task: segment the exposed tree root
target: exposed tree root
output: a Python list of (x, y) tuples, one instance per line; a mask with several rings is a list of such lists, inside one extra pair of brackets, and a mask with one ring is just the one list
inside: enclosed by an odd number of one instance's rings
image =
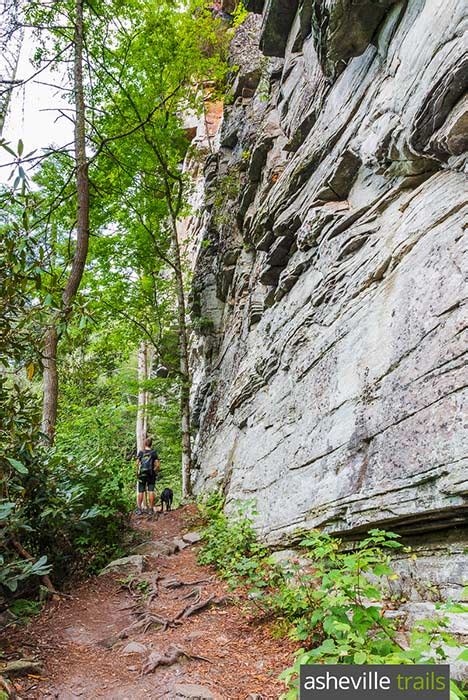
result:
[(174, 621), (180, 621), (213, 605), (222, 605), (229, 601), (229, 597), (225, 596), (219, 598), (213, 595), (203, 601), (198, 600), (198, 601), (187, 606), (174, 618)]
[(183, 596), (180, 597), (180, 600), (185, 600), (190, 598), (195, 597), (199, 600), (201, 599), (201, 589), (199, 586), (198, 588), (194, 589), (188, 593)]
[(166, 579), (161, 582), (162, 586), (167, 589), (174, 589), (187, 586), (193, 586), (202, 584), (207, 583), (211, 583), (214, 579), (211, 577), (207, 579), (202, 579), (198, 580), (185, 582), (175, 579)]
[(172, 621), (155, 614), (149, 613), (145, 611), (140, 613), (142, 615), (139, 620), (137, 620), (123, 629), (119, 632), (107, 638), (100, 640), (99, 645), (107, 648), (111, 648), (121, 640), (128, 638), (129, 634), (135, 632), (141, 632), (145, 633), (154, 625), (159, 625), (165, 632), (172, 622)]
[(214, 605), (222, 605), (230, 600), (228, 596), (218, 597), (213, 595), (208, 597), (204, 602), (200, 600), (201, 593), (200, 589), (194, 589), (186, 598), (196, 596), (196, 601), (190, 603), (172, 619), (165, 618), (155, 613), (151, 613), (145, 610), (141, 610), (138, 614), (140, 618), (125, 628), (115, 635), (100, 641), (100, 645), (110, 649), (118, 642), (128, 637), (130, 633), (143, 631), (145, 634), (152, 625), (158, 625), (164, 633), (168, 628), (182, 624), (183, 620), (194, 614)]
[(124, 629), (117, 635), (119, 639), (123, 639), (127, 637), (129, 633), (142, 630), (146, 633), (152, 625), (157, 625), (162, 626), (165, 632), (171, 621), (156, 614), (145, 612), (141, 618)]
[(151, 584), (151, 588), (148, 595), (148, 604), (151, 604), (153, 602), (155, 598), (159, 596), (159, 582), (161, 578), (161, 576), (160, 575), (156, 573), (152, 578), (150, 582)]
[(0, 670), (1, 673), (11, 677), (23, 676), (32, 673), (42, 672), (42, 663), (28, 660), (19, 659), (19, 660), (12, 661), (3, 666)]
[(168, 666), (174, 664), (182, 657), (184, 657), (190, 660), (200, 660), (212, 663), (208, 658), (192, 654), (174, 645), (170, 645), (165, 653), (156, 652), (152, 652), (145, 663), (142, 668), (141, 675), (146, 675), (153, 672), (158, 666)]

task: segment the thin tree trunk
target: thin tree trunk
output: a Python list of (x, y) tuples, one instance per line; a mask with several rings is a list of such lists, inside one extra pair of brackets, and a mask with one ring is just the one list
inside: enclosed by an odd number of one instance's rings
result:
[(136, 426), (136, 433), (137, 453), (143, 450), (145, 440), (147, 436), (147, 392), (144, 386), (144, 382), (148, 379), (147, 372), (148, 365), (147, 362), (148, 350), (146, 341), (142, 341), (138, 349), (138, 402)]
[(53, 444), (57, 415), (57, 399), (58, 391), (57, 356), (58, 336), (56, 326), (54, 325), (48, 328), (45, 335), (43, 363), (43, 398), (42, 421), (41, 430)]
[(150, 379), (154, 358), (154, 348), (146, 341), (141, 341), (138, 351), (138, 404), (136, 426), (136, 434), (137, 452), (143, 450), (145, 440), (148, 436), (148, 417), (149, 393), (147, 389), (143, 384)]
[(85, 108), (83, 81), (83, 0), (75, 0), (74, 60), (75, 129), (74, 133), (77, 204), (76, 246), (71, 270), (62, 295), (63, 308), (61, 316), (55, 318), (54, 325), (48, 328), (44, 341), (43, 410), (42, 430), (52, 444), (54, 439), (57, 415), (58, 397), (57, 351), (59, 338), (57, 328), (59, 320), (68, 320), (72, 312), (73, 301), (79, 288), (85, 267), (89, 244), (89, 190), (88, 163), (86, 155)]
[(191, 437), (190, 390), (191, 383), (189, 359), (189, 352), (186, 313), (186, 309), (184, 283), (176, 219), (173, 215), (171, 219), (172, 229), (172, 245), (174, 253), (174, 267), (176, 286), (178, 314), (178, 323), (181, 385), (180, 401), (181, 413), (182, 448), (182, 493), (184, 497), (190, 497), (192, 493), (191, 471), (192, 465)]
[(63, 293), (63, 301), (65, 314), (69, 315), (71, 311), (71, 305), (80, 285), (86, 262), (89, 244), (89, 188), (88, 163), (86, 155), (85, 106), (83, 82), (83, 0), (76, 0), (76, 16), (74, 46), (75, 46), (74, 67), (75, 119), (75, 132), (74, 136), (75, 146), (76, 179), (77, 197), (77, 237), (75, 253), (70, 274)]
[(20, 23), (20, 0), (0, 0), (0, 51), (2, 57), (0, 71), (0, 137), (1, 137), (13, 90), (21, 81), (16, 80), (17, 69), (24, 37), (24, 28)]

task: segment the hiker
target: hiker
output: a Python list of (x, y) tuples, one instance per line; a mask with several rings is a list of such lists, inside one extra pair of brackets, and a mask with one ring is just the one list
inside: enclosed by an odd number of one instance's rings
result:
[(222, 7), (222, 0), (214, 0), (213, 4), (207, 7), (207, 8), (211, 13), (214, 18), (219, 18), (230, 23), (233, 19), (233, 15), (224, 11)]
[(156, 479), (160, 469), (160, 461), (157, 452), (152, 449), (152, 438), (147, 438), (144, 443), (144, 447), (142, 451), (138, 452), (137, 459), (137, 507), (136, 514), (140, 516), (143, 512), (142, 506), (145, 493), (147, 491), (148, 504), (150, 513), (155, 513), (154, 502), (154, 491)]

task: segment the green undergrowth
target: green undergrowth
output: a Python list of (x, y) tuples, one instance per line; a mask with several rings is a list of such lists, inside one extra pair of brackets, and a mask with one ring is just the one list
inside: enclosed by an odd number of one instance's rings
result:
[[(392, 554), (404, 549), (397, 534), (377, 529), (370, 530), (366, 537), (352, 547), (345, 548), (341, 540), (319, 531), (305, 533), (299, 544), (299, 561), (279, 565), (267, 548), (258, 542), (253, 526), (254, 509), (252, 503), (239, 504), (235, 513), (229, 518), (224, 511), (224, 502), (218, 494), (211, 494), (200, 503), (199, 510), (204, 522), (204, 545), (199, 556), (200, 563), (216, 566), (219, 574), (233, 587), (248, 587), (249, 608), (259, 618), (273, 620), (275, 634), (289, 637), (301, 644), (291, 666), (280, 675), (287, 688), (283, 700), (297, 700), (299, 667), (304, 664), (430, 664), (447, 662), (446, 648), (458, 644), (447, 631), (447, 612), (460, 612), (460, 605), (441, 604), (436, 618), (417, 620), (409, 634), (404, 632), (404, 619), (397, 614), (398, 600), (391, 596), (392, 584), (398, 577), (391, 565)], [(450, 700), (466, 698), (465, 692), (452, 681)]]

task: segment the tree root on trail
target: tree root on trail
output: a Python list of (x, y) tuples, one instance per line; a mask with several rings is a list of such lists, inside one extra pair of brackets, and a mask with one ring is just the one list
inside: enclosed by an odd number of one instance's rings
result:
[(42, 664), (39, 662), (21, 659), (19, 660), (11, 661), (0, 667), (0, 673), (12, 677), (23, 676), (32, 673), (37, 673), (42, 671)]
[(151, 579), (148, 583), (152, 584), (151, 585), (151, 589), (148, 593), (148, 604), (151, 604), (155, 598), (159, 596), (159, 582), (162, 577), (156, 573)]
[(195, 601), (189, 603), (173, 618), (169, 619), (155, 613), (150, 612), (144, 608), (140, 608), (135, 614), (140, 618), (129, 625), (116, 634), (104, 639), (99, 642), (99, 645), (107, 648), (111, 648), (120, 641), (127, 638), (131, 632), (141, 632), (146, 633), (151, 626), (155, 625), (159, 625), (163, 633), (170, 627), (175, 627), (182, 624), (184, 620), (190, 616), (210, 607), (216, 605), (222, 605), (232, 600), (229, 596), (218, 597), (214, 595), (209, 596), (205, 601), (201, 601), (201, 588), (192, 590), (188, 595), (181, 597), (182, 600), (195, 597)]
[(180, 600), (185, 600), (194, 597), (196, 597), (198, 602), (201, 598), (201, 589), (199, 586), (183, 596), (180, 597)]
[[(133, 598), (140, 599), (148, 595), (148, 603), (151, 603), (159, 594), (159, 590), (158, 583), (162, 577), (157, 572), (149, 578), (144, 577), (135, 577), (130, 580), (121, 582), (121, 589), (128, 591)], [(149, 590), (142, 592), (141, 585), (143, 582), (149, 586)], [(136, 606), (135, 604), (127, 607), (128, 610)], [(138, 601), (136, 605), (139, 605)]]
[(210, 583), (213, 581), (213, 577), (209, 577), (211, 578), (185, 582), (175, 579), (165, 579), (160, 583), (163, 587), (170, 590), (182, 587), (199, 585), (205, 583)]
[(153, 672), (158, 666), (168, 666), (174, 664), (182, 657), (184, 657), (190, 660), (200, 660), (212, 663), (208, 658), (201, 656), (192, 654), (174, 645), (170, 645), (165, 653), (156, 652), (152, 652), (143, 666), (141, 671), (141, 675), (146, 675)]
[(129, 634), (133, 632), (141, 632), (146, 633), (151, 626), (158, 625), (162, 628), (162, 631), (166, 631), (172, 621), (155, 614), (145, 612), (141, 618), (114, 635), (103, 639), (98, 642), (99, 646), (106, 648), (111, 648), (120, 641), (128, 638)]
[(211, 595), (204, 601), (200, 601), (199, 595), (197, 601), (188, 605), (180, 612), (176, 616), (172, 622), (176, 624), (181, 624), (182, 620), (187, 618), (192, 615), (214, 605), (223, 605), (231, 600), (228, 596), (218, 597)]

